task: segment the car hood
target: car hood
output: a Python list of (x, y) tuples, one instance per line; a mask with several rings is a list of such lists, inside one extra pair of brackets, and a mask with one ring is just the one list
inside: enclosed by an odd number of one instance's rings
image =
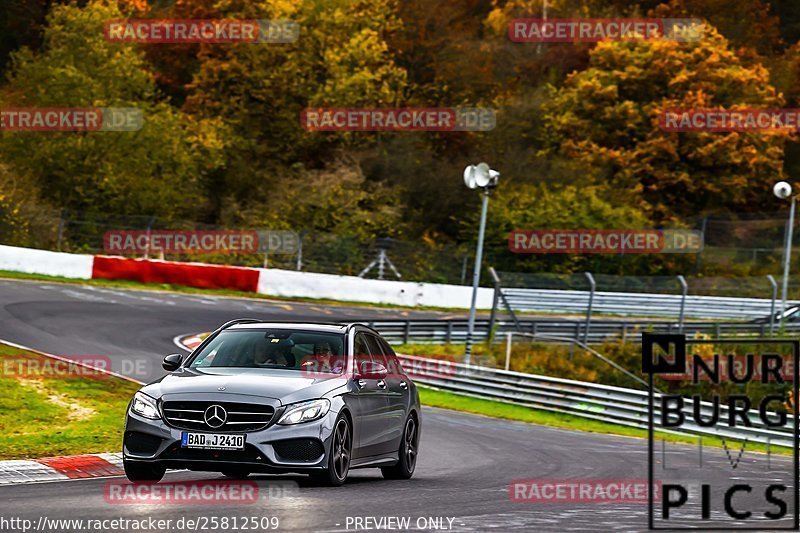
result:
[(346, 380), (342, 375), (330, 374), (311, 376), (296, 370), (236, 368), (182, 368), (142, 388), (142, 392), (152, 397), (157, 398), (174, 395), (212, 394), (221, 395), (241, 395), (275, 399), (284, 404), (322, 397), (346, 384)]

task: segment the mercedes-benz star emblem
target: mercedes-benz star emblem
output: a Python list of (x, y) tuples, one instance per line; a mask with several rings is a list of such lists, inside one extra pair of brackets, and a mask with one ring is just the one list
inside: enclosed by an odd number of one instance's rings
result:
[(227, 417), (227, 413), (224, 408), (218, 405), (212, 405), (205, 410), (204, 419), (207, 425), (212, 428), (219, 428), (225, 424)]

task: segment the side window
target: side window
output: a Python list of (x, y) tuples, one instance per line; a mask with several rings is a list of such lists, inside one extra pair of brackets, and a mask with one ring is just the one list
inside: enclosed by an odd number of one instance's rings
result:
[(378, 338), (373, 335), (367, 335), (367, 337), (373, 361), (379, 363), (388, 368), (387, 362), (382, 348), (379, 342)]
[(385, 339), (381, 337), (378, 338), (389, 365), (389, 374), (406, 374), (403, 370), (399, 360), (396, 355), (394, 351)]
[(357, 333), (354, 342), (354, 357), (356, 368), (361, 370), (363, 362), (368, 362), (372, 361), (370, 354), (370, 349), (367, 343), (367, 335), (363, 333)]

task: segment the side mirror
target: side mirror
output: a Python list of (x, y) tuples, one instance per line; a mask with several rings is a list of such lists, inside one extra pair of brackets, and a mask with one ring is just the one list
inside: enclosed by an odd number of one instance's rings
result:
[(162, 367), (166, 370), (171, 372), (179, 368), (183, 358), (182, 354), (170, 354), (165, 357), (162, 363)]
[(361, 362), (357, 378), (362, 379), (385, 379), (388, 375), (387, 368), (382, 364), (370, 361)]

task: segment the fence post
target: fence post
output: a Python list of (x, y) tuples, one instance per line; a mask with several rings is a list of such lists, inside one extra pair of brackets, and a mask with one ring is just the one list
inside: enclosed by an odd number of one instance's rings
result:
[[(593, 302), (596, 285), (594, 278), (590, 272), (584, 272), (584, 276), (585, 275), (590, 285), (590, 292), (587, 310), (586, 320), (583, 340), (584, 344), (588, 344), (588, 340), (590, 327), (590, 323), (592, 314)], [(576, 335), (576, 341), (578, 338)]]
[(305, 230), (299, 233), (298, 238), (298, 247), (296, 259), (296, 271), (302, 271), (303, 251), (303, 243), (306, 232)]
[(505, 370), (508, 371), (510, 367), (510, 361), (512, 345), (512, 338), (513, 332), (507, 332), (506, 335), (507, 338), (506, 349)]
[(406, 322), (405, 320), (404, 335), (404, 344), (408, 344), (409, 342), (410, 328), (410, 322), (408, 319)]
[(153, 224), (156, 218), (153, 214), (149, 219), (147, 225), (146, 231), (147, 241), (144, 257), (145, 260), (149, 258), (150, 249), (151, 233)]
[(683, 275), (678, 275), (677, 278), (681, 286), (682, 292), (680, 308), (679, 317), (679, 333), (684, 333), (684, 322), (685, 306), (688, 289), (688, 285)]
[(444, 343), (449, 344), (451, 343), (452, 335), (453, 324), (451, 320), (448, 320), (447, 323), (446, 342)]
[(770, 314), (770, 335), (772, 335), (774, 331), (775, 314), (775, 310), (777, 294), (778, 286), (776, 281), (772, 275), (768, 275), (766, 276), (770, 283), (772, 287), (771, 309)]
[(493, 297), (493, 301), (490, 316), (488, 337), (491, 341), (493, 334), (494, 327), (496, 319), (496, 315), (500, 289), (500, 280), (495, 271), (493, 267), (489, 267), (489, 272), (493, 280), (494, 288)]

